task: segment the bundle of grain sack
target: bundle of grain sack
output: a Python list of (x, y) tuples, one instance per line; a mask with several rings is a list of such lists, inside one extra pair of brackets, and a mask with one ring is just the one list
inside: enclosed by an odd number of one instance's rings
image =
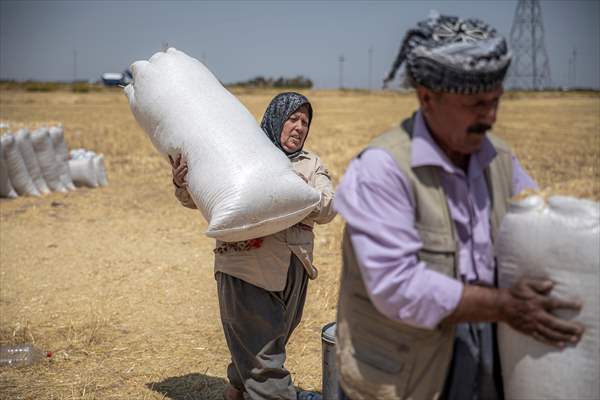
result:
[(567, 197), (551, 197), (546, 201), (542, 196), (531, 196), (513, 204), (502, 222), (497, 245), (500, 287), (509, 288), (520, 276), (527, 275), (549, 279), (556, 283), (551, 295), (561, 299), (580, 299), (584, 307), (578, 312), (557, 312), (559, 317), (580, 322), (586, 330), (580, 342), (563, 350), (544, 344), (518, 332), (504, 324), (499, 324), (498, 337), (506, 399), (600, 399), (600, 203)]
[(268, 235), (284, 229), (300, 221), (313, 210), (319, 201), (321, 195), (295, 174), (287, 157), (270, 142), (248, 110), (230, 93), (220, 83), (202, 63), (171, 47), (167, 51), (154, 54), (149, 61), (137, 61), (131, 67), (134, 82), (125, 88), (133, 114), (156, 148), (164, 156), (182, 154), (188, 165), (188, 189), (194, 201), (208, 222), (207, 236), (226, 241), (244, 240)]
[[(9, 132), (2, 136), (2, 149), (0, 153), (0, 197), (12, 198), (25, 195), (36, 196), (50, 193), (51, 191), (66, 192), (70, 190), (75, 190), (71, 176), (68, 161), (68, 151), (64, 136), (64, 130), (62, 125), (49, 127), (41, 127), (32, 133), (26, 128), (19, 129), (14, 135)], [(100, 158), (96, 163), (103, 163)]]

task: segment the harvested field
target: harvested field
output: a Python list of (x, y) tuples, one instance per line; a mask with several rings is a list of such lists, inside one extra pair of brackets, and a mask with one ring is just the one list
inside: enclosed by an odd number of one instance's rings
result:
[[(117, 90), (94, 93), (31, 93), (7, 90), (0, 92), (0, 120), (14, 127), (63, 122), (69, 148), (85, 147), (105, 154), (109, 186), (43, 197), (0, 200), (0, 344), (30, 342), (54, 352), (53, 360), (22, 369), (0, 369), (0, 399), (221, 399), (228, 354), (220, 326), (212, 266), (212, 241), (201, 234), (206, 226), (199, 213), (181, 207), (173, 195), (169, 165), (157, 155), (129, 111), (125, 96)], [(540, 185), (554, 193), (563, 193), (600, 200), (600, 98), (599, 94), (542, 93), (533, 94), (506, 94), (495, 131), (512, 144), (523, 165)], [(338, 183), (348, 162), (372, 137), (411, 113), (417, 104), (412, 94), (321, 91), (308, 92), (316, 113), (307, 145), (321, 156)], [(343, 222), (338, 216), (330, 225), (318, 227), (315, 259), (321, 276), (310, 284), (304, 319), (291, 341), (287, 364), (297, 385), (307, 389), (321, 389), (321, 326), (334, 319), (340, 262), (339, 246)], [(236, 93), (258, 119), (275, 91)]]

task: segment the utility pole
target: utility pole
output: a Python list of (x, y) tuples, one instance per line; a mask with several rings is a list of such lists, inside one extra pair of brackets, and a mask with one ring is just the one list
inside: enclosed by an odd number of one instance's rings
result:
[(338, 62), (339, 60), (339, 88), (342, 89), (343, 89), (343, 64), (345, 60), (345, 58), (343, 54), (339, 57)]
[(575, 88), (577, 84), (576, 77), (576, 66), (577, 50), (575, 46), (572, 51), (571, 55), (569, 59), (569, 79), (568, 84), (570, 88)]
[(73, 82), (76, 82), (77, 80), (77, 49), (73, 50)]
[(368, 50), (368, 87), (369, 91), (372, 91), (372, 64), (373, 48), (371, 45)]

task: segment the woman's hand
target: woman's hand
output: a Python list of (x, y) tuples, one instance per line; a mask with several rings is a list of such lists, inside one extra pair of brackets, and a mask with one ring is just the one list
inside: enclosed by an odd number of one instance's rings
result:
[(179, 154), (173, 159), (169, 154), (169, 159), (172, 167), (172, 171), (173, 181), (174, 185), (179, 188), (182, 188), (187, 186), (186, 176), (188, 171), (187, 164), (182, 158), (181, 154)]

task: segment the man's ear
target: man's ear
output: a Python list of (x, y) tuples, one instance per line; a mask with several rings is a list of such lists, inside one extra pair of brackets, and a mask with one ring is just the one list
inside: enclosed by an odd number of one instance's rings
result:
[(423, 111), (426, 112), (430, 111), (432, 105), (433, 97), (433, 93), (428, 89), (420, 85), (416, 87), (416, 91), (420, 106)]

